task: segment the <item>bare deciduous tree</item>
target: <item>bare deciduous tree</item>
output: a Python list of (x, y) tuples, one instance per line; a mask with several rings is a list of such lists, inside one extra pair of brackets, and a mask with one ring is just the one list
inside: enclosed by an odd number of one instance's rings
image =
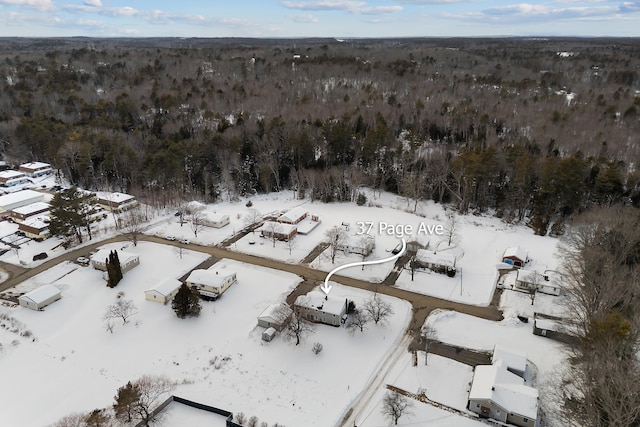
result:
[[(262, 215), (259, 210), (258, 210), (254, 208), (250, 208), (246, 214), (245, 214), (243, 219), (246, 226), (247, 227), (253, 227), (262, 220)], [(255, 233), (255, 229), (253, 232)]]
[(444, 232), (443, 236), (447, 242), (447, 246), (451, 246), (453, 242), (456, 243), (459, 237), (458, 232), (459, 226), (459, 222), (457, 214), (454, 211), (450, 210), (446, 212), (446, 221), (443, 228)]
[(356, 309), (348, 316), (347, 327), (348, 329), (353, 332), (360, 329), (360, 332), (363, 332), (367, 324), (371, 319), (369, 315), (365, 312), (361, 312), (363, 311)]
[(634, 426), (640, 424), (640, 364), (637, 359), (638, 345), (640, 338), (640, 314), (637, 309), (637, 296), (640, 292), (640, 218), (634, 208), (613, 207), (589, 211), (576, 219), (564, 241), (561, 250), (563, 261), (562, 269), (567, 299), (567, 311), (570, 317), (570, 331), (578, 336), (572, 348), (571, 361), (561, 378), (558, 389), (563, 403), (561, 414), (564, 425), (592, 427)]
[(134, 246), (137, 246), (139, 236), (143, 233), (144, 227), (145, 219), (143, 214), (140, 209), (136, 207), (127, 211), (124, 215), (124, 228), (129, 240), (133, 243)]
[(205, 217), (204, 208), (199, 208), (192, 211), (191, 216), (191, 229), (194, 233), (194, 237), (198, 238), (197, 237), (198, 232), (202, 230), (204, 226)]
[(285, 323), (283, 331), (284, 336), (289, 340), (295, 340), (295, 346), (299, 345), (302, 340), (315, 331), (314, 325), (303, 317), (304, 316), (297, 310), (294, 311)]
[(375, 294), (372, 298), (368, 299), (364, 304), (364, 310), (371, 320), (373, 320), (375, 324), (381, 323), (385, 323), (390, 316), (394, 314), (391, 304), (388, 303), (382, 300), (378, 294)]
[(118, 318), (122, 319), (124, 325), (127, 323), (129, 318), (137, 313), (137, 308), (135, 304), (132, 300), (127, 300), (119, 296), (117, 300), (113, 305), (108, 306), (107, 310), (104, 315), (104, 318), (107, 322), (111, 319)]
[(393, 391), (386, 393), (383, 399), (382, 413), (392, 422), (397, 425), (400, 418), (404, 415), (410, 415), (413, 404), (404, 396), (397, 392)]
[(175, 383), (168, 378), (163, 376), (157, 376), (145, 375), (132, 383), (138, 394), (138, 398), (133, 407), (134, 417), (142, 422), (146, 426), (162, 420), (158, 417), (162, 414), (155, 415), (152, 411), (175, 389)]
[(343, 244), (347, 237), (346, 232), (342, 227), (338, 226), (334, 226), (324, 233), (328, 238), (329, 248), (329, 252), (332, 263), (335, 263), (335, 258), (340, 246)]

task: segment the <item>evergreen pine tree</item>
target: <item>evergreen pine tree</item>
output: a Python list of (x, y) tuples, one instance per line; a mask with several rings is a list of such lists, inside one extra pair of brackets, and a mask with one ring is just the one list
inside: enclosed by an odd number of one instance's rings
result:
[(136, 406), (141, 396), (141, 394), (137, 386), (129, 382), (126, 385), (119, 388), (115, 397), (114, 396), (115, 402), (113, 408), (117, 419), (124, 422), (131, 422), (135, 413), (134, 412)]
[(119, 283), (123, 276), (119, 259), (117, 252), (114, 250), (110, 252), (108, 257), (106, 261), (106, 266), (108, 277), (107, 286), (113, 288)]
[(199, 316), (201, 309), (200, 297), (197, 289), (190, 287), (183, 283), (178, 292), (172, 301), (172, 308), (179, 318), (183, 318), (191, 316), (195, 317)]

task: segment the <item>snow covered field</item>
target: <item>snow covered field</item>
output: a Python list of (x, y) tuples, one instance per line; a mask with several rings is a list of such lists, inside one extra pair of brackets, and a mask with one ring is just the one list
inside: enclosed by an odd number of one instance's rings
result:
[[(208, 257), (202, 253), (174, 247), (143, 242), (134, 247), (127, 241), (111, 245), (140, 255), (140, 265), (127, 273), (116, 289), (107, 289), (101, 272), (72, 263), (64, 262), (24, 282), (11, 291), (25, 292), (50, 282), (62, 289), (62, 299), (38, 313), (22, 308), (0, 307), (0, 326), (0, 375), (8, 385), (37, 380), (37, 387), (29, 387), (29, 399), (7, 387), (0, 391), (0, 402), (9, 409), (0, 411), (0, 425), (39, 426), (49, 424), (69, 413), (109, 406), (118, 387), (145, 374), (165, 374), (180, 384), (173, 394), (248, 416), (255, 415), (270, 424), (321, 426), (335, 425), (382, 367), (400, 341), (411, 314), (409, 303), (389, 298), (396, 312), (388, 326), (369, 324), (364, 333), (350, 333), (345, 329), (316, 324), (316, 332), (297, 347), (278, 336), (268, 344), (261, 340), (262, 328), (256, 327), (256, 317), (271, 303), (280, 302), (302, 280), (294, 275), (227, 260), (219, 261), (221, 266), (237, 273), (238, 281), (217, 302), (204, 302), (200, 318), (179, 320), (168, 306), (146, 301), (143, 292), (161, 280), (184, 275)], [(248, 234), (227, 249), (298, 264), (325, 238), (327, 229), (348, 223), (351, 235), (370, 222), (377, 246), (367, 260), (387, 258), (403, 236), (456, 254), (458, 273), (454, 278), (418, 269), (412, 282), (410, 270), (404, 270), (395, 284), (400, 288), (474, 305), (487, 305), (492, 298), (498, 273), (496, 267), (506, 246), (520, 246), (528, 249), (531, 267), (541, 270), (557, 268), (557, 239), (535, 236), (527, 227), (507, 225), (494, 218), (469, 215), (459, 217), (457, 237), (451, 248), (444, 249), (443, 236), (387, 234), (383, 226), (394, 224), (413, 226), (445, 224), (446, 217), (441, 205), (419, 203), (417, 215), (409, 212), (406, 200), (392, 194), (369, 195), (369, 206), (357, 206), (353, 203), (327, 204), (297, 199), (289, 192), (251, 197), (254, 209), (271, 216), (300, 205), (322, 220), (308, 235), (296, 235), (292, 245), (259, 237), (258, 232)], [(490, 350), (498, 343), (525, 354), (538, 369), (539, 377), (548, 375), (565, 360), (562, 344), (531, 334), (532, 325), (519, 322), (517, 315), (533, 316), (533, 311), (562, 315), (562, 298), (538, 293), (533, 306), (528, 295), (505, 288), (500, 302), (506, 319), (496, 323), (453, 312), (436, 312), (426, 321), (435, 328), (439, 341), (470, 348)], [(464, 411), (471, 372), (468, 366), (430, 354), (428, 366), (411, 367), (408, 352), (383, 380), (413, 393), (422, 387), (433, 400)], [(220, 229), (203, 227), (195, 238), (189, 222), (180, 225), (174, 209), (156, 213), (145, 233), (162, 237), (170, 235), (204, 245), (217, 245), (247, 225), (244, 218), (249, 209), (244, 202), (219, 202), (206, 207), (212, 212), (229, 215), (230, 224)], [(401, 419), (399, 425), (478, 426), (479, 422), (416, 401), (412, 416)], [(115, 324), (113, 335), (106, 330), (103, 315), (120, 290), (137, 305), (138, 312), (127, 325)], [(34, 267), (42, 262), (31, 262), (32, 255), (47, 250), (50, 259), (66, 251), (52, 248), (61, 241), (54, 238), (41, 242), (27, 242), (18, 253), (9, 250), (0, 260)], [(393, 262), (346, 269), (338, 274), (380, 283), (394, 267)], [(388, 425), (380, 411), (384, 390), (379, 390), (364, 408), (365, 417), (357, 425), (372, 427)], [(326, 250), (309, 263), (311, 267), (327, 272), (342, 264), (361, 261), (361, 256), (338, 253), (333, 264)], [(371, 294), (334, 284), (331, 297), (352, 299), (360, 306)], [(111, 215), (99, 225), (100, 239), (117, 235)], [(0, 235), (13, 234), (16, 224), (0, 222)], [(310, 351), (314, 342), (322, 343), (324, 350), (317, 356)], [(33, 414), (32, 419), (23, 420), (23, 413)]]
[[(282, 301), (300, 280), (298, 276), (226, 260), (220, 261), (224, 268), (237, 273), (238, 281), (216, 302), (205, 302), (200, 318), (179, 320), (168, 306), (144, 300), (144, 291), (163, 278), (182, 276), (206, 257), (194, 251), (184, 251), (181, 258), (173, 247), (142, 242), (136, 248), (129, 246), (126, 250), (140, 255), (140, 265), (127, 273), (116, 289), (108, 289), (99, 271), (66, 263), (37, 276), (21, 285), (19, 291), (26, 291), (44, 283), (52, 283), (61, 288), (63, 297), (40, 313), (23, 308), (3, 309), (32, 332), (35, 342), (18, 336), (18, 344), (3, 343), (8, 349), (1, 352), (0, 376), (6, 384), (19, 384), (26, 379), (38, 382), (36, 387), (29, 387), (29, 399), (5, 386), (0, 393), (0, 400), (7, 409), (0, 412), (0, 425), (43, 426), (71, 412), (85, 411), (110, 405), (117, 388), (145, 374), (166, 375), (180, 384), (174, 394), (210, 405), (288, 425), (325, 426), (336, 422), (401, 336), (410, 317), (410, 305), (398, 300), (388, 299), (396, 313), (388, 326), (373, 325), (363, 333), (351, 334), (345, 328), (317, 325), (315, 334), (297, 347), (278, 337), (268, 344), (261, 341), (262, 328), (256, 327), (256, 318), (268, 304)], [(138, 313), (125, 325), (116, 322), (112, 335), (105, 328), (103, 314), (120, 291), (138, 307)], [(335, 285), (331, 297), (352, 299), (360, 306), (369, 293)], [(325, 349), (316, 357), (310, 350), (314, 342), (321, 342)], [(24, 417), (25, 413), (32, 414), (27, 421)]]

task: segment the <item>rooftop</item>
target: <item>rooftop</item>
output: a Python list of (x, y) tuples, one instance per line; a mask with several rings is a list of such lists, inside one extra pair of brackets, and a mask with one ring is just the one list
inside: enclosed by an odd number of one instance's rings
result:
[(213, 270), (196, 269), (191, 272), (185, 281), (200, 284), (208, 286), (217, 287), (221, 285), (225, 280), (234, 273), (225, 274), (221, 274), (219, 271)]
[(526, 262), (528, 253), (525, 249), (518, 246), (516, 247), (508, 247), (505, 251), (503, 255), (503, 258), (510, 257), (514, 257)]
[(456, 258), (454, 254), (446, 252), (435, 252), (431, 250), (422, 249), (418, 249), (416, 253), (416, 260), (421, 262), (434, 264), (451, 267), (455, 267)]
[(26, 200), (38, 198), (43, 199), (43, 194), (39, 192), (31, 190), (24, 190), (0, 196), (0, 206), (10, 205), (15, 203), (19, 203)]
[(37, 202), (17, 208), (13, 209), (14, 213), (22, 215), (27, 215), (33, 212), (39, 212), (50, 208), (50, 204), (45, 202)]
[(53, 285), (47, 284), (49, 285), (44, 285), (29, 292), (24, 294), (22, 297), (27, 298), (33, 301), (34, 303), (39, 304), (44, 302), (48, 299), (55, 296), (60, 294), (60, 290)]
[(155, 291), (164, 296), (168, 296), (181, 286), (182, 282), (175, 278), (170, 278), (158, 283), (153, 287), (147, 290), (150, 291)]
[(297, 222), (307, 214), (309, 213), (304, 207), (298, 206), (284, 213), (278, 217), (278, 221)]
[(49, 167), (50, 169), (51, 165), (50, 164), (42, 162), (28, 162), (30, 163), (25, 163), (20, 165), (21, 168), (36, 169), (46, 168)]
[(296, 305), (312, 308), (327, 313), (339, 316), (343, 314), (345, 309), (345, 300), (332, 299), (320, 291), (312, 291), (304, 295), (299, 296), (296, 300)]

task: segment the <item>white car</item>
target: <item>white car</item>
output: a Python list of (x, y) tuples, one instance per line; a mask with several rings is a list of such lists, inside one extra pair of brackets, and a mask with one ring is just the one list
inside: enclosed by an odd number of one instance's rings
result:
[(85, 266), (89, 265), (90, 261), (88, 258), (84, 257), (81, 256), (76, 259), (76, 262), (81, 265)]
[(176, 237), (172, 235), (167, 235), (166, 237), (165, 235), (165, 240), (171, 241), (175, 241), (176, 239)]
[(180, 239), (180, 243), (187, 245), (191, 244), (190, 243), (190, 240), (183, 238), (184, 239)]

